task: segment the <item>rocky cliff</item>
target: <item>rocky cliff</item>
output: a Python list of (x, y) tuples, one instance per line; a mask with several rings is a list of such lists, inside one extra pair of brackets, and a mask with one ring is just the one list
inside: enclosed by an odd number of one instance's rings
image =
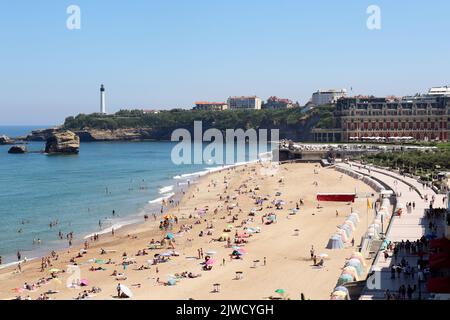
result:
[(10, 148), (8, 152), (10, 154), (23, 154), (27, 152), (27, 149), (25, 145), (15, 145)]
[(80, 145), (80, 138), (73, 132), (67, 130), (63, 131), (57, 131), (53, 132), (46, 140), (45, 153), (50, 154), (78, 154)]
[(0, 145), (7, 145), (14, 144), (14, 141), (8, 137), (4, 135), (0, 136)]

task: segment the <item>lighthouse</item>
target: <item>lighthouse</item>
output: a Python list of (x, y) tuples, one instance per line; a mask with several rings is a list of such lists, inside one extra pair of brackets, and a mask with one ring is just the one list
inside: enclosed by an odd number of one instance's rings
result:
[(105, 94), (105, 92), (104, 86), (102, 83), (100, 90), (100, 113), (102, 114), (106, 114)]

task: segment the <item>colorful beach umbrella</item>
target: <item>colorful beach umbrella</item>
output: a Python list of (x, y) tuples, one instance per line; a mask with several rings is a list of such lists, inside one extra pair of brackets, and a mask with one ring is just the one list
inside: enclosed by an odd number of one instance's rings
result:
[(208, 266), (210, 266), (214, 264), (215, 262), (215, 260), (213, 259), (208, 259), (205, 264)]
[(89, 285), (89, 281), (86, 279), (81, 279), (80, 281), (80, 285), (83, 286), (88, 286)]
[(275, 293), (277, 293), (281, 295), (285, 294), (285, 290), (283, 289), (277, 289), (276, 288)]

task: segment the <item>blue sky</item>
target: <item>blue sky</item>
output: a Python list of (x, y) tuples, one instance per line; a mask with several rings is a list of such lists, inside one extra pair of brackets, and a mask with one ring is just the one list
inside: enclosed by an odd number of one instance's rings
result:
[[(431, 86), (450, 84), (450, 18), (450, 2), (445, 0), (415, 1), (316, 0), (312, 1), (288, 0), (146, 0), (121, 1), (89, 0), (51, 0), (29, 1), (2, 1), (0, 11), (0, 124), (59, 124), (66, 116), (97, 111), (99, 107), (99, 87), (102, 82), (106, 86), (108, 112), (126, 108), (154, 108), (191, 107), (195, 100), (225, 101), (229, 95), (258, 95), (265, 99), (272, 95), (290, 98), (303, 104), (310, 98), (312, 92), (320, 88), (353, 88), (353, 94), (400, 95), (423, 92)], [(366, 29), (367, 7), (373, 3), (381, 8), (382, 30)], [(81, 9), (81, 30), (66, 29), (67, 7), (76, 3)]]

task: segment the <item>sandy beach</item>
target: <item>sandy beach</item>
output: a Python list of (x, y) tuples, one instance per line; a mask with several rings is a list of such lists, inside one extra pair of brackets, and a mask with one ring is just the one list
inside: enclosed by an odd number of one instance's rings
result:
[[(47, 281), (32, 291), (22, 289), (25, 283), (36, 284), (40, 278), (51, 279), (51, 269), (67, 270), (70, 260), (78, 255), (83, 246), (75, 247), (57, 253), (58, 259), (51, 258), (51, 265), (42, 272), (40, 259), (23, 263), (21, 273), (17, 272), (17, 267), (11, 267), (0, 270), (0, 299), (12, 299), (18, 296), (35, 299), (49, 290), (58, 291), (47, 296), (51, 299), (76, 299), (82, 291), (97, 287), (102, 291), (89, 295), (89, 299), (116, 299), (118, 283), (125, 285), (133, 292), (133, 299), (267, 299), (271, 296), (279, 296), (274, 290), (281, 289), (285, 290), (284, 298), (299, 299), (302, 292), (307, 299), (328, 299), (338, 279), (346, 260), (354, 252), (373, 217), (367, 214), (367, 195), (376, 193), (361, 181), (353, 179), (330, 168), (323, 168), (316, 164), (283, 164), (275, 172), (256, 163), (213, 173), (203, 177), (189, 187), (178, 206), (170, 209), (169, 213), (177, 218), (178, 222), (173, 224), (172, 230), (159, 230), (161, 216), (155, 220), (151, 217), (141, 224), (117, 230), (114, 235), (101, 235), (99, 240), (90, 242), (86, 252), (74, 260), (81, 269), (80, 279), (86, 279), (89, 283), (85, 287), (67, 288), (68, 272), (52, 273), (59, 279)], [(352, 236), (355, 240), (355, 248), (348, 244), (344, 250), (329, 250), (325, 248), (329, 238), (352, 210), (360, 213), (361, 220)], [(228, 234), (233, 240), (235, 233), (244, 234), (246, 226), (261, 231), (243, 239), (249, 242), (238, 245), (246, 251), (242, 259), (230, 259), (233, 248), (227, 247), (227, 242), (212, 241), (222, 236), (231, 223), (232, 227)], [(319, 209), (316, 195), (320, 192), (356, 192), (359, 197), (352, 203), (321, 202)], [(149, 244), (152, 239), (159, 241), (169, 233), (173, 233), (175, 250), (168, 247), (149, 249)], [(316, 254), (327, 254), (323, 268), (314, 267), (310, 257), (310, 250), (313, 245)], [(173, 250), (180, 255), (170, 257), (167, 262), (151, 265), (154, 255)], [(167, 285), (168, 278), (184, 272), (201, 275), (195, 278), (180, 277), (175, 285)], [(203, 270), (201, 264), (209, 253), (215, 262), (209, 271)], [(262, 215), (276, 213), (276, 222), (268, 225)], [(279, 199), (285, 202), (279, 210), (271, 203)], [(260, 207), (254, 203), (258, 196), (267, 198)], [(124, 252), (131, 263), (124, 268), (122, 264)], [(124, 275), (123, 281), (112, 275), (114, 270)], [(220, 284), (220, 292), (213, 292), (214, 284)], [(300, 210), (293, 215), (290, 210), (298, 205)], [(138, 251), (146, 249), (147, 255), (137, 255)], [(236, 279), (236, 272), (242, 272), (240, 279)], [(203, 258), (199, 257), (199, 249), (203, 250)], [(105, 270), (90, 271), (91, 267)], [(102, 259), (101, 263), (95, 263), (94, 259)], [(202, 209), (207, 209), (202, 214), (197, 213)], [(105, 250), (107, 254), (101, 254), (101, 249)], [(251, 215), (252, 208), (258, 208)], [(179, 232), (183, 225), (185, 232)]]

